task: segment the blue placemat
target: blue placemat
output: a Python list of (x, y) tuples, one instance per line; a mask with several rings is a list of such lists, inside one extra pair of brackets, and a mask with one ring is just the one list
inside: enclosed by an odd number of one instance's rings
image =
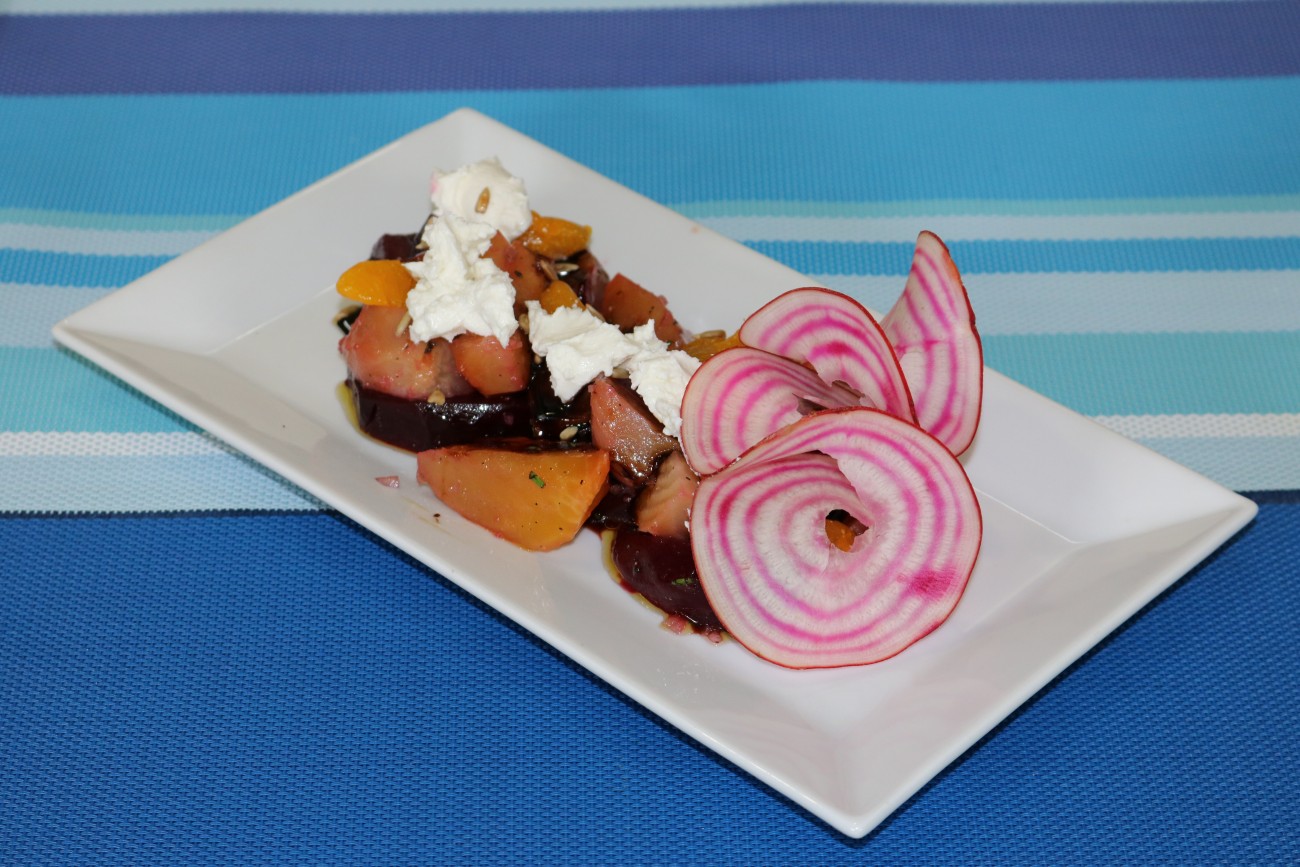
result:
[[(377, 12), (350, 0), (8, 0), (0, 15), (0, 435), (0, 759), (0, 863), (219, 863), (1288, 863), (1300, 860), (1296, 562), (1300, 561), (1300, 32), (1297, 2), (739, 3), (484, 0), (479, 4), (391, 0)], [(850, 841), (662, 723), (416, 563), (50, 341), (54, 322), (330, 172), (461, 105), (469, 105), (712, 227), (878, 307), (897, 294), (916, 230), (930, 227), (948, 239), (975, 299), (989, 365), (1260, 502), (1255, 523), (983, 740), (864, 841)]]

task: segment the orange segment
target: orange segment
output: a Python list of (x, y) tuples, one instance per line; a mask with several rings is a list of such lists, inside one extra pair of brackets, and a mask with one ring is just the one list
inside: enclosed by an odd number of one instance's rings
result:
[(592, 229), (557, 217), (542, 217), (534, 212), (532, 225), (517, 239), (525, 248), (536, 254), (552, 259), (564, 259), (587, 248)]
[(688, 354), (700, 361), (704, 361), (724, 350), (742, 345), (737, 334), (727, 335), (721, 331), (708, 331), (696, 336), (683, 347)]
[(415, 279), (398, 260), (370, 260), (361, 262), (348, 269), (339, 277), (336, 287), (340, 295), (369, 306), (404, 307), (407, 294), (415, 284)]
[(826, 518), (825, 523), (825, 528), (828, 539), (838, 549), (846, 552), (851, 550), (856, 535), (850, 526), (833, 518)]
[(561, 307), (577, 307), (581, 305), (577, 295), (569, 285), (563, 281), (557, 280), (552, 282), (548, 288), (544, 290), (539, 300), (542, 307), (547, 313), (553, 313)]

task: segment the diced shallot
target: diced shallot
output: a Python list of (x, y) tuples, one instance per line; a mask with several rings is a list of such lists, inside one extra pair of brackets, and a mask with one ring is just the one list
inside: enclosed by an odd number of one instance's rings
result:
[[(871, 664), (895, 655), (932, 631), (950, 615), (965, 589), (981, 546), (981, 511), (963, 467), (941, 442), (913, 425), (871, 408), (825, 410), (802, 418), (755, 446), (724, 470), (701, 480), (691, 514), (693, 552), (699, 578), (711, 605), (730, 634), (758, 656), (792, 669)], [(843, 511), (866, 528), (845, 552), (827, 538), (826, 517)]]

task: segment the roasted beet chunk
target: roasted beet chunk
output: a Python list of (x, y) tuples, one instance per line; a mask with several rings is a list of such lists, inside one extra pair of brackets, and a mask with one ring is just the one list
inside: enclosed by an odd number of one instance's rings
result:
[(529, 400), (532, 423), (532, 435), (541, 439), (569, 442), (591, 442), (591, 419), (590, 400), (585, 389), (580, 391), (571, 402), (561, 401), (551, 388), (549, 371), (544, 360), (533, 365), (527, 393)]
[(371, 260), (410, 260), (416, 258), (419, 252), (418, 245), (421, 237), (419, 233), (412, 234), (385, 234), (378, 239), (373, 246), (370, 255)]
[(639, 593), (666, 613), (679, 615), (701, 628), (722, 631), (723, 626), (710, 606), (697, 577), (689, 539), (658, 536), (635, 530), (619, 530), (613, 542), (612, 556), (620, 577), (629, 588)]
[(522, 392), (488, 398), (477, 394), (445, 399), (440, 403), (396, 397), (366, 387), (349, 378), (348, 384), (356, 407), (358, 424), (363, 432), (386, 443), (415, 452), (444, 446), (471, 443), (489, 438), (526, 436), (531, 431), (527, 395)]

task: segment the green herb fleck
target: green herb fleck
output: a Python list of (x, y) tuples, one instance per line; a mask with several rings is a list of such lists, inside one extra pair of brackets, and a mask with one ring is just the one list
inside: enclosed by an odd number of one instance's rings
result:
[(691, 586), (695, 584), (695, 579), (688, 576), (676, 579), (671, 582), (673, 586)]
[(529, 478), (538, 488), (544, 488), (546, 484), (544, 480), (534, 471), (530, 471)]

